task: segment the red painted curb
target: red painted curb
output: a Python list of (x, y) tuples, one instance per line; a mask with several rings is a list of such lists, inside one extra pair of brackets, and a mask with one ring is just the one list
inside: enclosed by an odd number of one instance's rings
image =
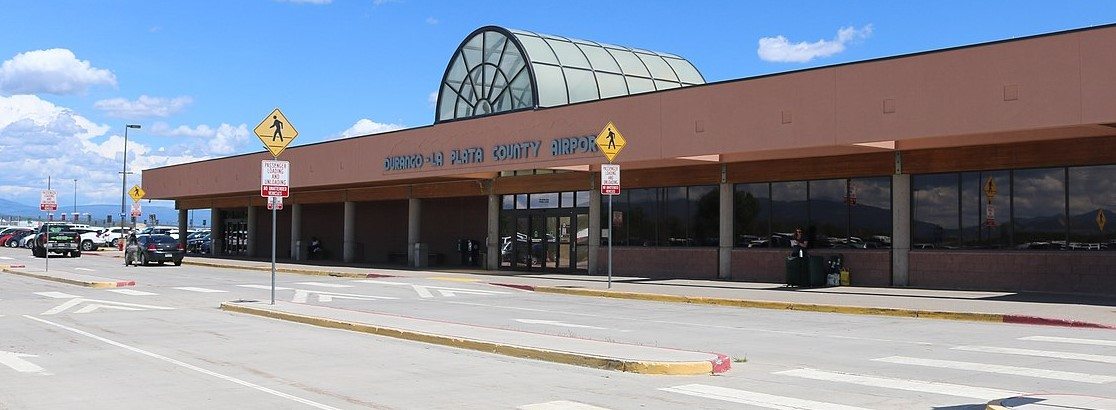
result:
[(717, 353), (713, 353), (717, 355), (717, 358), (710, 361), (712, 365), (712, 373), (715, 374), (722, 373), (726, 372), (731, 369), (731, 364), (732, 362), (728, 356)]
[(1054, 326), (1084, 328), (1111, 329), (1116, 329), (1116, 326), (1112, 326), (1100, 324), (1062, 319), (1058, 319), (1019, 315), (1003, 315), (1003, 323), (1038, 325)]
[(501, 283), (489, 283), (490, 285), (506, 287), (523, 290), (530, 291), (535, 291), (535, 287), (530, 285), (507, 284)]
[(26, 266), (21, 264), (17, 265), (9, 265), (9, 268), (26, 268)]
[(135, 281), (117, 281), (116, 284), (117, 287), (130, 286), (135, 286)]

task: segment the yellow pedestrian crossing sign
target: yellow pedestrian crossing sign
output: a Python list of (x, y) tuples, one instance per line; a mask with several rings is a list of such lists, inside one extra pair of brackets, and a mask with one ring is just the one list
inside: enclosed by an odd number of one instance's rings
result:
[(1102, 209), (1098, 209), (1096, 218), (1096, 222), (1101, 231), (1103, 232), (1106, 224), (1106, 217), (1104, 212)]
[(258, 125), (254, 128), (254, 132), (268, 150), (277, 158), (293, 140), (297, 137), (298, 133), (294, 126), (288, 121), (283, 113), (277, 107)]
[(146, 192), (138, 185), (134, 185), (128, 192), (130, 197), (132, 198), (134, 202), (137, 202), (143, 198)]
[(616, 157), (626, 144), (626, 141), (620, 132), (610, 120), (605, 128), (599, 133), (595, 141), (598, 148), (606, 157), (611, 164)]

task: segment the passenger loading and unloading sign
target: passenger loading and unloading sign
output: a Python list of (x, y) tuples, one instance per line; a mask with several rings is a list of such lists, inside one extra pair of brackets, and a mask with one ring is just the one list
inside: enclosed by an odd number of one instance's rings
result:
[(290, 163), (287, 161), (265, 160), (261, 164), (261, 196), (266, 197), (289, 197)]
[(616, 164), (601, 164), (601, 195), (620, 195), (620, 166)]

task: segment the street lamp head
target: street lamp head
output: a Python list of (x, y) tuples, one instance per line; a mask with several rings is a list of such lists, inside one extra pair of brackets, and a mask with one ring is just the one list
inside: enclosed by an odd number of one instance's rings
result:
[(129, 128), (136, 129), (140, 129), (141, 127), (141, 125), (135, 124), (127, 124), (126, 127)]

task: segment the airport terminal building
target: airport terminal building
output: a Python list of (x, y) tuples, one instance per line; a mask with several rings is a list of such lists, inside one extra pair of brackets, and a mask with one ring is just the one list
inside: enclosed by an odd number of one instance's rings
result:
[[(843, 254), (853, 285), (1116, 294), (1116, 222), (1108, 223), (1116, 203), (1116, 47), (1116, 24), (1065, 32), (707, 84), (695, 65), (678, 55), (491, 26), (473, 31), (453, 53), (442, 79), (434, 125), (287, 148), (280, 159), (291, 162), (291, 193), (273, 226), (260, 193), (260, 161), (273, 159), (268, 151), (146, 170), (142, 177), (149, 198), (175, 200), (183, 231), (189, 209), (211, 209), (215, 256), (268, 257), (272, 232), (276, 231), (280, 258), (305, 259), (310, 238), (319, 238), (332, 260), (380, 266), (478, 266), (489, 269), (604, 275), (608, 240), (612, 238), (615, 275), (655, 278), (689, 278), (782, 283), (791, 232), (799, 226), (810, 232), (812, 255)], [(611, 120), (628, 142), (616, 161), (622, 168), (622, 194), (609, 198), (600, 194), (600, 165), (607, 162), (592, 140)], [(458, 250), (463, 239), (479, 246), (480, 260), (462, 260)]]

